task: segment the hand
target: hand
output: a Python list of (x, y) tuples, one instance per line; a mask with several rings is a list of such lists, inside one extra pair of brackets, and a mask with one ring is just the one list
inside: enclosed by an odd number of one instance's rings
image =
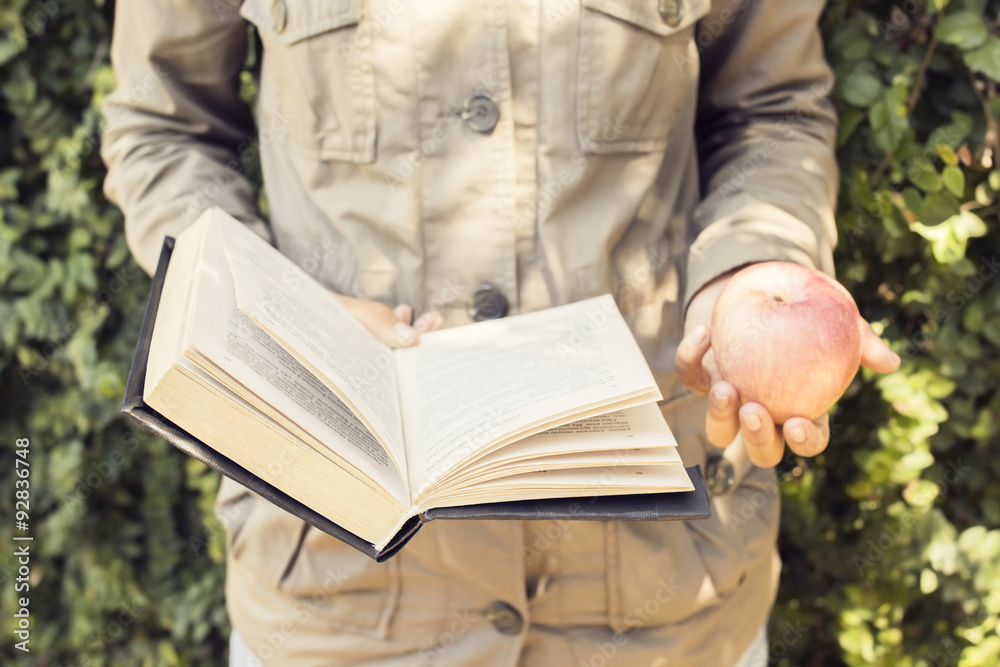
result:
[[(706, 419), (706, 435), (710, 443), (718, 447), (729, 446), (742, 428), (749, 459), (758, 467), (770, 467), (779, 463), (783, 455), (785, 441), (797, 455), (809, 457), (822, 453), (829, 441), (829, 420), (826, 414), (812, 421), (795, 416), (778, 427), (770, 414), (760, 403), (749, 402), (741, 405), (739, 393), (735, 387), (722, 379), (716, 366), (711, 346), (710, 326), (716, 301), (733, 271), (710, 282), (697, 293), (689, 305), (685, 321), (685, 334), (676, 353), (676, 365), (682, 384), (695, 391), (709, 394), (709, 404)], [(863, 319), (864, 336), (861, 365), (883, 374), (899, 368), (900, 360), (874, 332)]]
[(396, 348), (409, 347), (418, 344), (420, 334), (440, 329), (444, 321), (442, 315), (436, 311), (430, 311), (423, 314), (410, 324), (413, 317), (413, 308), (405, 304), (398, 305), (394, 309), (378, 302), (350, 297), (335, 293), (338, 298), (365, 327), (371, 333), (385, 345)]

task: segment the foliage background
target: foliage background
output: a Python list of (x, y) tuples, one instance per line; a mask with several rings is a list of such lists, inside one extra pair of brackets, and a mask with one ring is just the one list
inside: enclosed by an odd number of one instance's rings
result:
[[(833, 414), (833, 439), (827, 453), (812, 461), (788, 458), (780, 467), (784, 513), (780, 545), (785, 563), (778, 606), (771, 620), (771, 665), (994, 666), (1000, 664), (1000, 394), (1000, 306), (997, 210), (1000, 150), (1000, 32), (997, 0), (831, 0), (822, 22), (829, 58), (839, 77), (834, 97), (841, 116), (838, 274), (869, 318), (905, 360), (899, 372), (882, 378), (861, 373)], [(223, 608), (223, 533), (210, 512), (217, 476), (119, 417), (118, 410), (149, 283), (125, 248), (121, 215), (101, 194), (99, 102), (114, 84), (107, 57), (114, 9), (100, 0), (2, 0), (0, 14), (0, 442), (4, 464), (0, 474), (0, 623), (4, 627), (0, 662), (30, 665), (224, 665), (229, 627)], [(31, 439), (31, 654), (13, 650), (16, 562), (12, 555), (15, 439)], [(253, 94), (252, 78), (244, 77), (247, 97)]]

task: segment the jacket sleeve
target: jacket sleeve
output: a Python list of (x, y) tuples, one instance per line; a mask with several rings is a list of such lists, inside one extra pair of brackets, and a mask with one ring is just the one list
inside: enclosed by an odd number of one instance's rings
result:
[(103, 105), (106, 122), (101, 151), (108, 170), (104, 186), (106, 195), (124, 211), (127, 242), (141, 268), (152, 274), (165, 235), (176, 235), (209, 206), (218, 206), (249, 225), (267, 239), (270, 232), (257, 214), (253, 189), (240, 170), (240, 153), (257, 147), (250, 111), (238, 96), (239, 76), (247, 51), (247, 25), (238, 14), (238, 0), (121, 0), (117, 1), (111, 57), (118, 83)]
[(798, 262), (833, 274), (832, 251), (837, 239), (833, 213), (837, 183), (837, 166), (834, 153), (836, 118), (827, 97), (833, 83), (832, 73), (824, 58), (817, 23), (824, 3), (816, 0), (733, 0), (713, 3), (712, 11), (697, 26), (701, 61), (701, 78), (696, 126), (703, 197), (690, 225), (685, 306), (700, 288), (719, 275), (748, 263), (775, 260)]

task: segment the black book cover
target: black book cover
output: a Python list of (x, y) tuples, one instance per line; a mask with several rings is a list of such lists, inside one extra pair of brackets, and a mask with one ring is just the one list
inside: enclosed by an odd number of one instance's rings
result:
[(142, 397), (152, 333), (167, 268), (174, 245), (174, 238), (167, 237), (164, 242), (140, 331), (139, 339), (127, 382), (122, 411), (152, 433), (318, 529), (354, 547), (379, 562), (386, 560), (399, 551), (425, 522), (437, 519), (526, 519), (601, 520), (676, 520), (708, 518), (711, 511), (701, 472), (697, 466), (686, 469), (695, 487), (694, 491), (581, 498), (563, 498), (493, 503), (432, 509), (410, 519), (384, 548), (379, 550), (371, 543), (344, 529), (195, 438), (146, 404)]

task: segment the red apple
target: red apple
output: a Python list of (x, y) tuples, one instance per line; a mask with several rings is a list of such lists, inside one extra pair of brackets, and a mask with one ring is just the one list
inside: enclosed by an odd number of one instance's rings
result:
[(836, 281), (820, 271), (787, 262), (766, 262), (749, 266), (732, 276), (721, 293), (714, 308), (711, 332), (711, 345), (721, 377), (736, 387), (742, 402), (757, 402), (766, 407), (778, 425), (792, 417), (817, 418), (832, 406), (846, 390), (859, 366), (863, 341), (858, 308), (848, 291)]

